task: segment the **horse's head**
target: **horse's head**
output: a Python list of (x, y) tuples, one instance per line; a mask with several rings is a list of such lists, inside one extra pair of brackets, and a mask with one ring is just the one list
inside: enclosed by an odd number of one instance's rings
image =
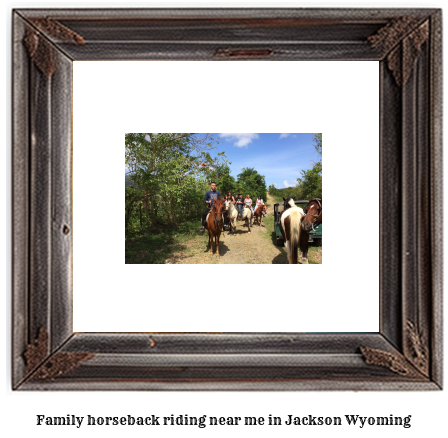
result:
[(287, 208), (295, 207), (295, 203), (293, 198), (289, 197), (285, 198), (283, 196), (284, 204), (284, 210), (289, 209)]
[(222, 215), (226, 208), (224, 200), (219, 197), (217, 197), (214, 202), (213, 205), (212, 209), (214, 213), (214, 221), (220, 223), (222, 220)]
[(227, 210), (228, 212), (230, 208), (230, 204), (233, 202), (230, 200), (225, 200), (224, 203), (226, 212)]
[(305, 215), (302, 220), (301, 225), (302, 229), (307, 232), (314, 226), (312, 225), (317, 225), (319, 217), (321, 217), (322, 209), (322, 200), (317, 198), (309, 201), (307, 205), (304, 210)]

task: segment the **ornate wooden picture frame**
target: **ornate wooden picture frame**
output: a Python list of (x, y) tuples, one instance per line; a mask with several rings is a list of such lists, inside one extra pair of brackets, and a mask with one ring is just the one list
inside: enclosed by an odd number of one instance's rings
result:
[[(13, 389), (32, 390), (101, 390), (426, 390), (442, 388), (442, 61), (441, 10), (431, 9), (146, 9), (62, 10), (25, 9), (13, 11)], [(72, 227), (72, 143), (72, 61), (77, 60), (161, 60), (231, 61), (236, 60), (370, 60), (379, 61), (380, 93), (380, 329), (378, 333), (183, 333), (72, 333)]]

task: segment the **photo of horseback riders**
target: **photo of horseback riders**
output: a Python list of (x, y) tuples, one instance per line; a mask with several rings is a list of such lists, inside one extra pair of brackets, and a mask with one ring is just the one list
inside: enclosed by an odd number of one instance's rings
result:
[(322, 264), (322, 134), (211, 134), (131, 133), (125, 135), (125, 259), (127, 264), (201, 264), (205, 263), (244, 264)]

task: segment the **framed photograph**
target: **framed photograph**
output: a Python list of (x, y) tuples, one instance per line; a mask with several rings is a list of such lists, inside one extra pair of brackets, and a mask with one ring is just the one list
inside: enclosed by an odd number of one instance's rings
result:
[[(442, 23), (439, 9), (19, 9), (13, 11), (13, 389), (27, 390), (439, 390), (443, 387), (442, 364)], [(194, 300), (175, 295), (163, 305), (149, 307), (146, 331), (126, 327), (119, 331), (80, 331), (74, 328), (74, 300), (81, 288), (75, 280), (77, 223), (73, 193), (76, 189), (76, 145), (73, 121), (77, 119), (74, 79), (74, 61), (144, 61), (149, 68), (170, 60), (174, 69), (183, 62), (213, 61), (215, 66), (254, 65), (260, 70), (271, 65), (282, 65), (287, 72), (294, 61), (343, 62), (354, 69), (357, 61), (377, 62), (379, 90), (379, 118), (370, 122), (379, 127), (379, 199), (375, 199), (373, 213), (379, 228), (379, 274), (373, 269), (372, 279), (358, 285), (360, 293), (370, 284), (378, 284), (379, 331), (352, 332), (322, 329), (309, 331), (294, 327), (294, 306), (272, 304), (272, 313), (289, 320), (291, 325), (259, 331), (256, 322), (257, 296), (248, 297), (243, 306), (216, 306), (202, 312), (204, 321), (212, 321), (218, 313), (248, 321), (248, 327), (240, 331), (218, 331), (207, 322), (198, 330), (161, 321), (179, 313), (194, 321), (202, 317), (193, 313)], [(312, 266), (285, 266), (284, 277), (278, 278), (272, 301), (292, 276), (313, 278)], [(331, 312), (335, 318), (344, 319), (347, 305), (337, 294), (344, 284), (335, 288)], [(94, 308), (99, 322), (108, 311), (106, 285), (102, 308)], [(353, 274), (348, 263), (339, 265), (343, 283)], [(352, 208), (363, 194), (343, 193)], [(92, 293), (103, 285), (102, 278), (89, 278)], [(165, 294), (156, 280), (150, 282), (154, 296)], [(160, 324), (150, 320), (151, 313), (160, 315)], [(175, 73), (161, 85), (176, 83)], [(301, 269), (299, 275), (289, 269)]]

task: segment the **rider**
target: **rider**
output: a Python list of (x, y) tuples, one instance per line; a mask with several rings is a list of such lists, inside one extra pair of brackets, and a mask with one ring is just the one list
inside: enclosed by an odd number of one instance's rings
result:
[(247, 194), (245, 199), (244, 200), (244, 201), (248, 208), (250, 208), (253, 215), (254, 211), (252, 205), (252, 199), (250, 198), (250, 194)]
[[(231, 201), (234, 205), (236, 201), (234, 197), (233, 196), (231, 191), (229, 190), (225, 198), (226, 201)], [(224, 211), (223, 217), (226, 224), (227, 222), (227, 229), (230, 225), (230, 220), (228, 220), (228, 212), (226, 211)]]
[[(256, 211), (258, 207), (262, 207), (264, 204), (263, 205), (263, 200), (261, 196), (262, 195), (259, 195), (256, 201), (256, 205), (254, 209), (254, 214), (255, 212)], [(263, 211), (263, 215), (264, 217), (264, 213)]]
[(229, 200), (233, 202), (234, 205), (235, 203), (236, 202), (234, 197), (232, 196), (232, 192), (230, 191), (228, 191), (226, 198), (226, 200)]
[(239, 217), (240, 219), (242, 216), (242, 211), (244, 202), (242, 197), (242, 193), (238, 193), (238, 198), (236, 200), (236, 205), (238, 209)]
[(214, 200), (221, 196), (219, 191), (216, 190), (216, 184), (215, 182), (211, 182), (210, 187), (211, 190), (207, 191), (205, 196), (206, 208), (203, 213), (202, 216), (202, 226), (200, 230), (201, 233), (204, 233), (206, 224), (206, 218), (212, 206), (213, 206)]

